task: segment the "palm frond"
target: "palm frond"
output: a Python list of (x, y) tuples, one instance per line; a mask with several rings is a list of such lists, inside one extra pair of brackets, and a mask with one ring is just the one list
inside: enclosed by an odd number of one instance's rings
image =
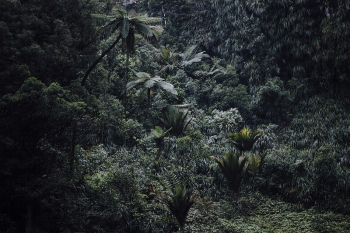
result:
[(129, 22), (129, 18), (125, 17), (123, 17), (123, 22), (121, 30), (121, 34), (123, 39), (127, 38), (127, 37), (129, 34), (129, 29), (130, 27)]
[(220, 69), (214, 69), (216, 70), (207, 73), (207, 75), (211, 76), (215, 76), (219, 74), (226, 74), (226, 72)]
[(270, 150), (266, 150), (260, 157), (259, 172), (262, 173), (262, 168), (265, 162), (265, 158), (267, 155), (269, 151)]
[(129, 82), (126, 87), (128, 89), (126, 90), (130, 90), (135, 87), (145, 82), (148, 78), (146, 77), (142, 78), (140, 78), (136, 80), (132, 81)]
[(261, 160), (259, 156), (257, 155), (253, 155), (251, 156), (250, 156), (248, 160), (249, 164), (249, 170), (254, 174), (256, 174), (259, 170), (259, 168), (261, 164)]
[(201, 52), (199, 53), (198, 53), (191, 57), (191, 59), (187, 60), (186, 60), (182, 62), (183, 66), (188, 66), (194, 63), (197, 63), (202, 61), (204, 57), (205, 58), (210, 56), (206, 54), (203, 53), (205, 52)]
[(172, 129), (170, 132), (175, 136), (180, 136), (186, 129), (188, 125), (192, 119), (192, 117), (188, 117), (189, 110), (180, 110), (176, 107), (173, 105), (168, 105), (162, 112), (163, 118), (159, 118), (167, 127), (171, 127)]
[(158, 81), (156, 84), (163, 89), (175, 95), (177, 95), (178, 94), (173, 85), (167, 82), (163, 81)]
[(155, 55), (158, 61), (166, 65), (158, 72), (160, 73), (164, 71), (170, 71), (172, 70), (178, 65), (179, 61), (180, 53), (175, 52), (171, 49), (161, 48), (160, 50), (159, 48), (159, 53)]
[(114, 9), (113, 9), (111, 13), (113, 14), (109, 17), (117, 18), (122, 17), (124, 17), (126, 14), (127, 16), (127, 11), (123, 9), (123, 10), (116, 8)]
[(240, 152), (232, 153), (234, 152), (229, 152), (227, 153), (226, 153), (225, 157), (221, 159), (214, 157), (214, 159), (217, 163), (223, 174), (229, 183), (229, 185), (230, 189), (237, 193), (239, 192), (240, 187), (243, 177), (244, 172), (246, 171), (248, 158), (245, 156), (240, 156)]
[(163, 34), (164, 28), (161, 26), (157, 25), (155, 26), (149, 26), (153, 32), (156, 38)]
[(139, 79), (144, 78), (151, 78), (150, 74), (149, 74), (145, 72), (138, 72), (134, 74), (138, 77), (136, 78), (141, 78)]
[(254, 144), (262, 135), (261, 131), (258, 130), (254, 131), (253, 131), (249, 128), (244, 128), (239, 132), (233, 133), (229, 133), (228, 136), (230, 138), (229, 142), (233, 143), (236, 148), (240, 151), (242, 152), (251, 150), (252, 149)]
[(148, 80), (144, 82), (144, 87), (146, 88), (150, 88), (154, 86), (156, 82), (156, 80), (155, 80), (151, 78), (152, 79), (148, 79)]
[(158, 23), (162, 21), (162, 18), (156, 17), (149, 17), (146, 15), (142, 15), (144, 16), (139, 16), (133, 17), (130, 19), (136, 22), (149, 25), (151, 24)]
[(119, 30), (118, 29), (122, 23), (122, 20), (118, 19), (116, 19), (101, 27), (97, 32), (100, 36), (101, 39), (105, 39), (109, 37), (114, 34), (118, 33)]
[(136, 23), (133, 21), (132, 20), (132, 25), (138, 33), (139, 33), (144, 37), (147, 39), (148, 37), (148, 39), (154, 37), (156, 40), (154, 32), (152, 30), (148, 25), (141, 23)]
[(92, 17), (100, 19), (107, 19), (107, 15), (103, 14), (91, 14)]
[(137, 72), (133, 71), (136, 76), (139, 79), (129, 82), (127, 85), (127, 90), (129, 90), (135, 87), (140, 84), (143, 84), (143, 89), (147, 90), (148, 89), (153, 87), (156, 85), (166, 91), (171, 93), (175, 95), (177, 95), (177, 92), (172, 84), (169, 83), (164, 81), (165, 80), (159, 77), (160, 76), (151, 77), (151, 75), (145, 72)]
[(186, 218), (190, 209), (193, 205), (194, 204), (196, 199), (195, 198), (192, 194), (192, 191), (186, 189), (185, 185), (181, 184), (176, 186), (171, 189), (169, 194), (163, 197), (161, 200), (167, 207), (175, 217), (176, 218), (182, 232), (186, 221)]
[[(107, 17), (107, 19), (111, 19), (113, 20), (100, 29), (102, 33), (99, 33), (103, 39), (107, 38), (117, 33), (119, 34), (117, 38), (113, 44), (109, 47), (100, 55), (83, 76), (81, 83), (83, 86), (90, 73), (103, 58), (106, 54), (114, 48), (121, 38), (122, 41), (122, 47), (123, 53), (126, 49), (128, 56), (130, 52), (134, 52), (135, 44), (135, 33), (138, 32), (144, 37), (152, 43), (157, 42), (156, 34), (153, 31), (151, 27), (146, 24), (159, 22), (162, 19), (156, 18), (149, 18), (145, 16), (132, 18), (127, 16), (125, 11), (118, 9), (114, 12), (115, 15), (111, 17)], [(154, 31), (160, 32), (160, 28), (155, 26)]]
[(170, 52), (170, 58), (171, 60), (170, 61), (174, 63), (175, 61), (176, 63), (180, 55), (180, 53), (172, 52)]
[(162, 48), (158, 50), (160, 51), (158, 52), (160, 52), (162, 57), (164, 61), (168, 61), (170, 56), (171, 51), (173, 50), (170, 49)]
[(172, 129), (168, 129), (167, 131), (165, 131), (159, 126), (155, 126), (155, 129), (152, 129), (151, 132), (154, 137), (158, 139), (163, 137)]
[(192, 59), (193, 56), (196, 52), (198, 50), (198, 46), (194, 45), (192, 47), (191, 45), (188, 49), (187, 48), (185, 52), (181, 54), (181, 58), (185, 60), (189, 60)]
[(194, 64), (192, 63), (197, 63), (202, 61), (204, 57), (205, 58), (210, 56), (204, 53), (205, 52), (196, 53), (198, 49), (198, 46), (194, 45), (195, 46), (190, 46), (184, 53), (180, 54), (181, 60), (181, 66), (185, 67)]

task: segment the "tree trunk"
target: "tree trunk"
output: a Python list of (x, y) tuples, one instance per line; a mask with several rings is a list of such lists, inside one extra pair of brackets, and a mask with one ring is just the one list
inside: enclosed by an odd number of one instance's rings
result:
[(121, 36), (118, 36), (118, 37), (114, 43), (107, 48), (108, 49), (104, 51), (100, 56), (99, 58), (94, 61), (94, 62), (89, 68), (85, 74), (82, 79), (81, 86), (84, 86), (85, 83), (88, 77), (88, 76), (91, 72), (96, 66), (103, 58), (104, 56), (112, 50), (119, 41), (121, 38)]
[(74, 122), (73, 124), (73, 128), (72, 139), (71, 146), (70, 165), (70, 172), (72, 176), (73, 174), (75, 159), (75, 150), (77, 134), (77, 122)]
[(127, 98), (127, 87), (126, 89), (128, 78), (128, 74), (129, 58), (129, 52), (127, 49), (126, 54), (126, 68), (124, 80), (124, 110), (126, 114)]
[(29, 233), (33, 233), (32, 220), (33, 215), (32, 212), (33, 212), (32, 209), (32, 204), (29, 200), (27, 203), (27, 211), (26, 218), (27, 216), (26, 225), (26, 231), (24, 232)]
[(184, 229), (185, 228), (180, 226), (180, 232), (183, 233), (185, 232)]

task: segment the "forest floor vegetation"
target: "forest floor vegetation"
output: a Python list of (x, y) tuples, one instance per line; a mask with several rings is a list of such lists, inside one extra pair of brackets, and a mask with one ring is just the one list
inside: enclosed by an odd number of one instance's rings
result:
[(281, 200), (277, 197), (269, 197), (255, 192), (250, 194), (242, 196), (237, 202), (231, 199), (221, 200), (218, 202), (213, 202), (209, 204), (204, 201), (197, 203), (189, 214), (188, 219), (188, 229), (192, 229), (188, 232), (218, 232), (232, 233), (236, 232), (245, 233), (277, 233), (281, 232), (288, 233), (302, 232), (317, 233), (328, 233), (332, 232), (337, 233), (344, 232), (348, 232), (350, 228), (350, 216), (334, 213), (329, 211), (325, 212), (320, 211), (315, 207), (307, 209), (301, 208), (295, 204), (289, 203)]

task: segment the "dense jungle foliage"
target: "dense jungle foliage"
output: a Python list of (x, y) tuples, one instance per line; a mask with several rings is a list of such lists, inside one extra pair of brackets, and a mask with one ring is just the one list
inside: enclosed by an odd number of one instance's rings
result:
[(350, 226), (350, 56), (350, 0), (344, 0), (137, 0), (0, 0), (0, 181), (0, 233), (69, 232), (282, 232), (349, 232)]

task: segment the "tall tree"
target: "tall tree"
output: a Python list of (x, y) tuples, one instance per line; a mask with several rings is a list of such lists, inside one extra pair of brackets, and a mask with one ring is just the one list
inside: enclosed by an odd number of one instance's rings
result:
[[(103, 27), (101, 29), (101, 34), (102, 38), (112, 38), (114, 41), (106, 50), (102, 52), (100, 56), (95, 60), (83, 76), (81, 84), (83, 87), (90, 73), (103, 58), (106, 55), (117, 45), (120, 40), (122, 40), (122, 49), (126, 51), (127, 59), (126, 66), (128, 66), (129, 60), (129, 55), (134, 51), (135, 39), (135, 34), (138, 33), (144, 38), (153, 43), (157, 41), (157, 34), (160, 33), (161, 29), (150, 25), (161, 21), (161, 18), (150, 17), (144, 16), (129, 16), (126, 11), (121, 10), (117, 10), (114, 16), (108, 16), (107, 19), (111, 21)], [(125, 86), (127, 81), (125, 80)]]
[(195, 45), (192, 45), (187, 48), (183, 53), (177, 53), (171, 50), (172, 49), (167, 49), (163, 48), (159, 50), (160, 53), (156, 55), (156, 56), (159, 61), (160, 62), (164, 64), (164, 66), (159, 72), (159, 73), (168, 71), (172, 71), (175, 68), (179, 69), (183, 69), (189, 76), (193, 76), (192, 72), (189, 69), (193, 64), (198, 63), (205, 59), (206, 58), (210, 58), (209, 54), (205, 54), (205, 51), (199, 52), (197, 53), (199, 46)]
[(168, 92), (173, 93), (171, 94), (177, 95), (177, 91), (175, 90), (173, 85), (169, 83), (164, 81), (165, 80), (159, 77), (160, 76), (151, 77), (151, 75), (147, 73), (143, 72), (139, 72), (135, 74), (137, 78), (136, 80), (132, 81), (127, 84), (127, 90), (129, 90), (137, 86), (142, 85), (143, 85), (144, 90), (147, 90), (148, 104), (150, 105), (151, 92), (151, 88), (155, 86), (157, 86)]
[(74, 0), (59, 0), (55, 1), (41, 0), (15, 1), (0, 0), (0, 70), (0, 96), (9, 93), (14, 93), (23, 83), (28, 77), (35, 77), (49, 86), (51, 82), (57, 82), (65, 86), (70, 84), (76, 78), (76, 74), (86, 65), (86, 58), (95, 54), (97, 50), (95, 42), (95, 29), (94, 21), (90, 14), (101, 11), (95, 1), (85, 0), (78, 1)]

